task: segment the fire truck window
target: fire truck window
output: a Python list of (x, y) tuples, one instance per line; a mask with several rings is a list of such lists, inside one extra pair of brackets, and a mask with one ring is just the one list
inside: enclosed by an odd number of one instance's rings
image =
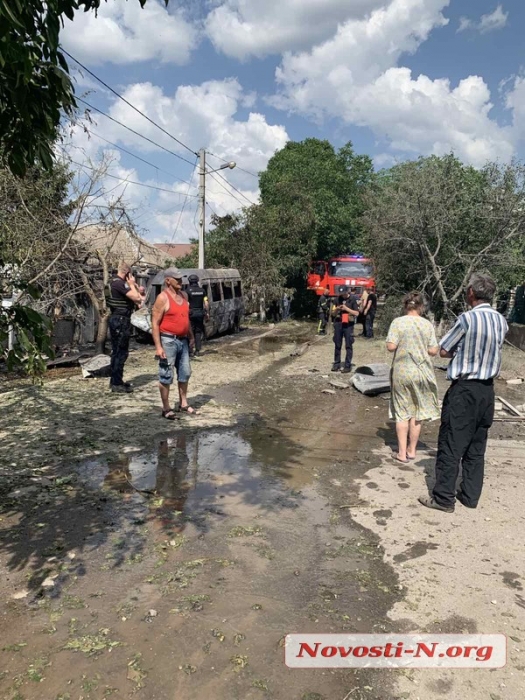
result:
[(317, 263), (314, 267), (314, 274), (320, 275), (323, 276), (325, 272), (325, 266), (321, 263)]
[(230, 282), (223, 282), (223, 288), (224, 300), (229, 300), (233, 299), (233, 294), (232, 283)]
[(370, 277), (374, 273), (371, 265), (365, 263), (346, 261), (342, 262), (335, 262), (331, 264), (330, 274), (335, 277)]
[(235, 283), (234, 292), (236, 298), (241, 298), (242, 296), (242, 288), (240, 280)]
[(221, 301), (221, 287), (220, 283), (211, 283), (212, 300), (213, 302), (217, 302)]

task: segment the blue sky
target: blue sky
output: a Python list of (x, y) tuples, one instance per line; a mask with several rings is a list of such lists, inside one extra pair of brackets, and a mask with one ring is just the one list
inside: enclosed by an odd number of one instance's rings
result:
[[(258, 200), (258, 180), (250, 174), (263, 170), (271, 156), (289, 140), (300, 140), (310, 136), (329, 139), (337, 148), (350, 139), (358, 152), (371, 154), (378, 168), (421, 155), (455, 152), (461, 159), (480, 167), (489, 159), (507, 160), (525, 155), (525, 89), (522, 29), (525, 25), (525, 4), (520, 0), (333, 0), (170, 0), (168, 10), (157, 0), (150, 0), (142, 11), (137, 0), (108, 0), (97, 16), (81, 13), (62, 30), (62, 44), (71, 54), (194, 152), (203, 147), (225, 160), (235, 160), (242, 169), (227, 172), (227, 182), (207, 178), (209, 209), (221, 215)], [(87, 128), (168, 172), (161, 172), (110, 146), (79, 128), (73, 130), (67, 149), (76, 162), (92, 163), (104, 156), (111, 159), (110, 174), (139, 184), (123, 184), (111, 196), (124, 193), (147, 239), (183, 242), (196, 235), (197, 179), (193, 156), (83, 72), (76, 73), (78, 95), (154, 141), (191, 161), (192, 165), (153, 146), (100, 116)], [(210, 157), (209, 167), (217, 168), (221, 161)], [(165, 191), (146, 189), (141, 183), (158, 186)], [(107, 180), (108, 189), (119, 181)]]

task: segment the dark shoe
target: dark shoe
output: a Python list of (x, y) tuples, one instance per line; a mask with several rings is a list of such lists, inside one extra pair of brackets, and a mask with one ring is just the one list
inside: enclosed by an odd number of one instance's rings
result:
[(428, 508), (437, 510), (448, 513), (454, 513), (454, 506), (442, 506), (436, 502), (433, 498), (429, 497), (420, 497), (418, 500), (421, 504)]
[(340, 370), (340, 365), (335, 363), (334, 363), (331, 369), (332, 372), (339, 372)]
[(128, 384), (129, 385), (123, 384), (121, 385), (111, 385), (111, 392), (116, 393), (133, 393), (133, 387)]
[(342, 369), (342, 373), (351, 373), (352, 369), (348, 367), (345, 367)]

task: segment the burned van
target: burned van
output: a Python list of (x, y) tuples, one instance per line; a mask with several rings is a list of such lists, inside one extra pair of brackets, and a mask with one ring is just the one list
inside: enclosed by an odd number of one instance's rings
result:
[[(222, 333), (237, 331), (244, 316), (245, 311), (242, 284), (239, 272), (234, 269), (180, 269), (183, 280), (183, 289), (187, 290), (189, 286), (188, 277), (196, 274), (209, 302), (209, 318), (205, 322), (205, 333), (206, 339)], [(146, 299), (146, 307), (133, 314), (131, 321), (136, 328), (144, 333), (151, 334), (151, 309), (164, 286), (164, 272), (160, 271), (151, 282)]]

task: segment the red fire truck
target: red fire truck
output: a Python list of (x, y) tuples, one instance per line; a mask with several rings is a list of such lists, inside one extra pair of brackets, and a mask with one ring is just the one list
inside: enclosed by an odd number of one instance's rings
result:
[(356, 296), (361, 297), (365, 289), (369, 291), (375, 291), (375, 281), (373, 264), (371, 260), (360, 254), (340, 255), (332, 258), (328, 261), (317, 261), (312, 263), (307, 278), (307, 288), (320, 296), (328, 289), (332, 298), (354, 287)]

